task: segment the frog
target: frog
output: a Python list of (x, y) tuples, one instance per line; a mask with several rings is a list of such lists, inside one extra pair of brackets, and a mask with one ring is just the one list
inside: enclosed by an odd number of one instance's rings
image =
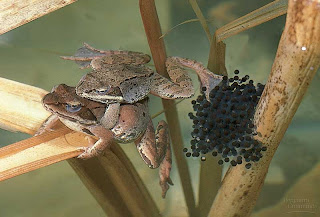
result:
[(75, 61), (82, 68), (92, 68), (93, 70), (83, 76), (76, 87), (76, 92), (79, 96), (103, 103), (108, 103), (112, 102), (117, 104), (118, 106), (122, 103), (134, 103), (146, 97), (149, 93), (164, 99), (178, 99), (189, 98), (194, 95), (194, 90), (191, 78), (187, 74), (185, 67), (194, 70), (198, 75), (202, 86), (205, 87), (205, 95), (209, 101), (209, 92), (223, 80), (223, 76), (214, 74), (202, 65), (203, 64), (194, 60), (180, 57), (168, 57), (165, 63), (170, 79), (156, 73), (145, 65), (152, 59), (149, 55), (139, 52), (120, 50), (99, 50), (85, 43), (82, 47), (78, 49), (74, 56), (62, 56), (63, 59)]
[[(88, 159), (99, 155), (103, 153), (105, 149), (109, 148), (113, 141), (121, 143), (127, 143), (134, 142), (139, 153), (144, 162), (152, 169), (159, 168), (160, 185), (162, 189), (162, 197), (165, 198), (169, 185), (173, 185), (170, 175), (172, 162), (170, 141), (168, 127), (165, 121), (159, 121), (155, 132), (151, 117), (148, 112), (148, 97), (142, 100), (132, 104), (121, 104), (120, 106), (118, 118), (115, 125), (112, 128), (104, 126), (105, 122), (103, 119), (107, 116), (108, 108), (111, 104), (102, 103), (83, 98), (76, 94), (75, 87), (71, 87), (65, 84), (61, 84), (54, 87), (48, 94), (43, 97), (42, 102), (45, 109), (53, 114), (45, 121), (36, 134), (38, 135), (51, 130), (56, 123), (60, 121), (72, 130), (85, 133), (89, 142), (89, 146), (78, 148), (84, 152), (77, 157), (81, 159)], [(98, 137), (97, 141), (92, 138), (92, 136)]]

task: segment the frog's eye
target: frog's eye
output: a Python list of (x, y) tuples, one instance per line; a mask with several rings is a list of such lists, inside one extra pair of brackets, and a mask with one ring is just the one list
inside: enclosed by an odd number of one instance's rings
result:
[(80, 104), (76, 105), (74, 105), (66, 104), (66, 109), (67, 111), (72, 113), (80, 111), (82, 107)]
[(96, 93), (99, 95), (106, 95), (109, 91), (111, 89), (107, 88), (109, 89), (102, 89), (96, 90)]

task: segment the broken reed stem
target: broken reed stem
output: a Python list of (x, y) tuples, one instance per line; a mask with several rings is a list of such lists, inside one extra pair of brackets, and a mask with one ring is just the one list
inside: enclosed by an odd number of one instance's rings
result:
[(63, 0), (65, 1), (57, 0), (32, 0), (34, 1), (26, 0), (14, 0), (16, 1), (8, 0), (1, 0), (0, 3), (0, 35), (5, 33), (11, 30), (34, 20), (42, 16), (52, 12), (76, 1), (77, 0)]
[(208, 62), (207, 67), (208, 69), (216, 74), (227, 76), (228, 75), (227, 72), (225, 65), (225, 59), (226, 47), (225, 43), (221, 41), (219, 42), (217, 42), (216, 33), (215, 33), (212, 38), (212, 42), (210, 46), (210, 49)]
[[(187, 163), (182, 151), (183, 147), (183, 141), (181, 133), (181, 130), (178, 118), (178, 114), (176, 109), (174, 100), (168, 100), (162, 99), (163, 106), (165, 111), (165, 115), (167, 120), (171, 137), (173, 151), (175, 156), (181, 183), (183, 190), (187, 207), (190, 217), (197, 216), (195, 204), (195, 199), (193, 193), (190, 175), (188, 168)], [(155, 66), (158, 73), (167, 77), (168, 77), (166, 70), (165, 64), (166, 58), (166, 53), (163, 38), (161, 38), (161, 29), (156, 9), (154, 0), (139, 0), (140, 11), (144, 27), (151, 52)]]
[[(86, 161), (76, 159), (68, 160), (82, 181), (98, 202), (106, 213), (111, 216), (143, 216), (147, 217), (152, 216), (159, 217), (159, 211), (137, 173), (126, 156), (122, 151), (118, 144), (113, 144), (111, 150), (106, 152), (105, 156)], [(84, 134), (75, 132), (67, 133), (71, 131), (63, 126), (56, 131), (39, 135), (0, 149), (0, 180), (4, 180), (60, 161), (74, 157), (79, 155), (78, 147), (89, 145)], [(1, 78), (0, 79), (0, 124), (1, 128), (28, 133), (32, 136), (49, 114), (41, 105), (41, 99), (46, 93), (46, 91), (27, 85)], [(113, 160), (106, 159), (110, 156)], [(108, 184), (111, 180), (112, 184)]]
[(261, 133), (261, 137), (255, 138), (268, 147), (263, 157), (248, 170), (242, 164), (229, 169), (224, 179), (221, 187), (210, 211), (209, 216), (220, 217), (249, 216), (255, 204), (264, 182), (265, 177), (270, 163), (275, 152), (289, 125), (300, 103), (320, 64), (320, 0), (315, 1), (305, 0), (297, 1), (293, 0), (289, 0), (289, 4), (285, 28), (281, 38), (275, 60), (269, 78), (257, 107), (255, 115), (255, 123), (257, 127), (257, 132)]
[(288, 5), (287, 4), (288, 0), (276, 0), (260, 8), (225, 25), (217, 30), (215, 34), (216, 34), (216, 42), (220, 42), (232, 36), (249, 29), (268, 21), (273, 19), (286, 13)]

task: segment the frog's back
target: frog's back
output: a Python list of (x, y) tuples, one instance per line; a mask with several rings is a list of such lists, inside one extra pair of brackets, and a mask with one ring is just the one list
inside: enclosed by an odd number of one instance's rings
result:
[(144, 65), (131, 65), (121, 64), (117, 64), (115, 65), (109, 65), (98, 70), (93, 71), (92, 73), (96, 74), (97, 76), (102, 78), (102, 77), (106, 76), (107, 79), (112, 79), (120, 83), (126, 80), (129, 80), (134, 78), (141, 77), (147, 78), (153, 76), (154, 73), (152, 69), (149, 68)]

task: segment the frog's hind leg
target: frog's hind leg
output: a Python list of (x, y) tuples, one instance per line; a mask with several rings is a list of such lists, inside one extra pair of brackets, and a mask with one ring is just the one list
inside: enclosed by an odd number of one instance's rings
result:
[(184, 68), (176, 64), (170, 64), (172, 63), (167, 61), (166, 64), (168, 73), (171, 79), (171, 80), (157, 73), (154, 74), (154, 76), (151, 87), (150, 93), (165, 99), (171, 99), (188, 98), (193, 96), (194, 94), (194, 90), (191, 78), (187, 75), (187, 73)]
[[(205, 67), (204, 67), (202, 63), (190, 59), (178, 57), (168, 57), (166, 61), (167, 70), (170, 77), (171, 79), (171, 73), (175, 71), (171, 70), (176, 68), (174, 67), (179, 67), (181, 68), (182, 66), (193, 69), (196, 72), (200, 79), (202, 88), (203, 87), (207, 87), (205, 93), (208, 100), (209, 98), (209, 94), (212, 89), (216, 86), (223, 80), (223, 76), (214, 74), (214, 73), (209, 70)], [(181, 73), (186, 73), (185, 71), (181, 71)]]
[(106, 53), (104, 53), (101, 51), (96, 49), (85, 43), (84, 43), (82, 47), (78, 49), (74, 55), (75, 56), (61, 56), (62, 59), (68, 60), (72, 60), (76, 62), (80, 67), (81, 68), (89, 68), (90, 66), (91, 61), (95, 58), (98, 58), (106, 55)]
[(172, 156), (171, 151), (170, 140), (168, 131), (168, 127), (165, 121), (160, 121), (157, 128), (156, 137), (156, 142), (157, 144), (157, 140), (165, 140), (161, 142), (166, 142), (167, 144), (165, 155), (160, 166), (159, 171), (160, 180), (159, 183), (162, 189), (162, 197), (165, 198), (167, 190), (169, 189), (169, 185), (167, 184), (173, 185), (173, 183), (170, 177), (170, 173), (172, 165)]
[(141, 140), (136, 141), (136, 145), (140, 155), (147, 165), (151, 168), (156, 168), (160, 166), (159, 171), (160, 182), (159, 182), (162, 189), (162, 197), (164, 198), (168, 189), (170, 188), (168, 184), (173, 185), (170, 175), (171, 168), (172, 162), (170, 142), (169, 134), (167, 125), (165, 121), (159, 121), (156, 132), (155, 134), (154, 129), (151, 119), (148, 124), (147, 128), (145, 132), (140, 139)]
[(93, 59), (91, 62), (91, 67), (94, 69), (100, 69), (106, 67), (108, 67), (114, 65), (132, 65), (137, 66), (142, 65), (148, 63), (151, 59), (152, 58), (148, 55), (140, 52), (126, 51), (111, 51), (115, 53), (114, 54), (101, 57)]
[[(138, 52), (129, 51), (117, 50), (100, 50), (92, 47), (86, 43), (84, 43), (82, 47), (78, 49), (74, 56), (61, 56), (62, 59), (75, 61), (79, 66), (80, 64), (80, 68), (89, 68), (92, 61), (92, 60), (96, 59), (100, 59), (104, 57), (114, 56), (127, 57), (132, 59), (131, 62), (136, 65), (149, 63), (148, 62), (150, 61), (150, 57), (149, 55)], [(107, 59), (103, 62), (108, 62), (109, 59), (116, 59), (114, 58), (105, 58)], [(114, 64), (113, 62), (109, 64)], [(129, 60), (124, 60), (127, 61)]]

